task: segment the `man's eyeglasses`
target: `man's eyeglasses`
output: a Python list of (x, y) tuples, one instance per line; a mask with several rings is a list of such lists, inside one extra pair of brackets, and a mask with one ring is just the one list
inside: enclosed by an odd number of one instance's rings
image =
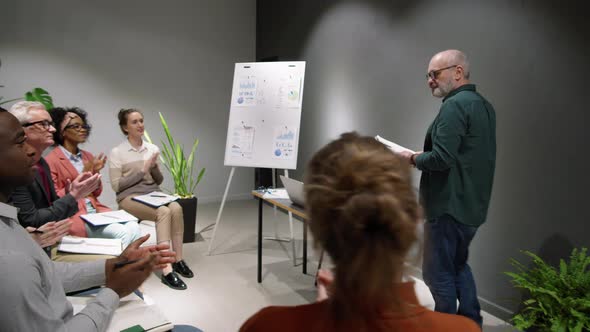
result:
[(437, 70), (433, 70), (427, 73), (426, 76), (427, 79), (432, 78), (430, 79), (436, 80), (442, 71), (455, 67), (459, 66), (457, 65), (450, 65), (452, 66), (445, 67)]
[(90, 131), (91, 127), (90, 125), (84, 124), (85, 125), (79, 124), (70, 124), (72, 125), (68, 125), (63, 129), (73, 129), (77, 131), (81, 131), (83, 130)]
[(55, 124), (53, 121), (45, 120), (41, 120), (39, 121), (31, 122), (23, 124), (22, 123), (22, 127), (28, 127), (40, 124), (44, 130), (49, 130), (51, 126), (55, 128)]

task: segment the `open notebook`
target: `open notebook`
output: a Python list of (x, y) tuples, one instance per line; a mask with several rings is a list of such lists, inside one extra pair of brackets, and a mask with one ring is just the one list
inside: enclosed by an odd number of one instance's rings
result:
[(141, 195), (133, 197), (132, 200), (140, 202), (151, 207), (157, 208), (163, 205), (166, 205), (174, 201), (178, 200), (177, 196), (170, 195), (157, 191), (155, 191), (145, 195)]
[(86, 214), (80, 216), (83, 220), (95, 226), (101, 226), (116, 223), (134, 221), (139, 221), (136, 217), (123, 210), (117, 210), (115, 211), (111, 211), (99, 213)]
[[(163, 314), (156, 304), (148, 304), (133, 292), (131, 294), (121, 299), (118, 307), (114, 313), (113, 317), (107, 329), (107, 332), (118, 332), (127, 330), (132, 331), (142, 331), (159, 332), (172, 330), (174, 326)], [(74, 311), (74, 315), (81, 311), (94, 296), (69, 296), (68, 301), (72, 304)]]
[(68, 236), (64, 236), (58, 246), (59, 251), (71, 253), (92, 254), (99, 254), (117, 256), (121, 254), (122, 250), (122, 246), (121, 239), (88, 238)]

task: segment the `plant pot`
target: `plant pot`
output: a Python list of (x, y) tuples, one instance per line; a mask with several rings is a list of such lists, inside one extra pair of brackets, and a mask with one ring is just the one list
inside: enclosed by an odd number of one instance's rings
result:
[(183, 209), (184, 229), (183, 242), (188, 243), (195, 242), (195, 230), (197, 210), (197, 200), (196, 196), (191, 198), (183, 198), (176, 200)]

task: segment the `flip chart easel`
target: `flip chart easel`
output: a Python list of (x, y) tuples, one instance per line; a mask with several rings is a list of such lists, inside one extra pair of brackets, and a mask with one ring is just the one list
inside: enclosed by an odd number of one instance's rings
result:
[[(224, 166), (232, 166), (225, 189), (215, 223), (213, 233), (208, 250), (210, 256), (230, 186), (236, 167), (254, 167), (278, 169), (283, 169), (288, 177), (288, 169), (296, 169), (301, 117), (305, 62), (280, 62), (236, 63), (235, 67), (225, 153)], [(295, 263), (295, 254), (293, 236), (292, 216), (289, 212), (290, 229), (293, 248), (293, 259)]]

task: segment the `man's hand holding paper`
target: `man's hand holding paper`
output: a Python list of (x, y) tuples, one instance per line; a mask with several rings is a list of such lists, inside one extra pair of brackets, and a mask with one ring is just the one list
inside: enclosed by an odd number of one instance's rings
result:
[(407, 148), (385, 139), (378, 135), (374, 137), (376, 140), (385, 145), (391, 150), (395, 153), (400, 154), (403, 152), (409, 152), (413, 154), (416, 152)]

